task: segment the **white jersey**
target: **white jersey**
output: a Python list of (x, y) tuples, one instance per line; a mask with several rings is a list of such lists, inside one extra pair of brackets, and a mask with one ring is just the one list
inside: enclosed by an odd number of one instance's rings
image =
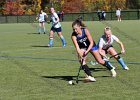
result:
[(121, 10), (116, 10), (116, 15), (119, 16), (121, 15)]
[(40, 14), (39, 15), (39, 22), (44, 22), (45, 20), (45, 16), (48, 15), (44, 12)]
[(98, 47), (103, 48), (101, 49), (106, 49), (113, 44), (114, 41), (118, 42), (119, 40), (115, 35), (111, 35), (111, 38), (110, 43), (108, 43), (106, 38), (105, 35), (101, 35), (103, 36), (99, 39), (98, 43)]
[(58, 17), (57, 13), (54, 12), (51, 16), (52, 22), (52, 26), (55, 28), (60, 28), (61, 26), (60, 22), (59, 22), (56, 24), (55, 25), (56, 19), (57, 17), (58, 19)]

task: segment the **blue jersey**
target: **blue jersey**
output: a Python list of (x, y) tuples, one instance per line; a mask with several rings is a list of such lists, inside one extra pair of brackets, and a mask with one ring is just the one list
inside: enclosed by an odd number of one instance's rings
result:
[[(88, 48), (90, 44), (90, 43), (85, 33), (85, 28), (82, 28), (82, 35), (80, 36), (76, 34), (75, 35), (77, 39), (78, 44), (80, 49), (88, 49)], [(93, 40), (94, 43), (93, 48), (90, 50), (97, 50), (97, 47), (94, 41)]]

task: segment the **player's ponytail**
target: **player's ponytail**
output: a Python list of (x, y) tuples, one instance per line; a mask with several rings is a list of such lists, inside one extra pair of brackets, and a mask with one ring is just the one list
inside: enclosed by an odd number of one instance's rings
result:
[(84, 23), (78, 18), (79, 19), (77, 19), (72, 23), (72, 27), (77, 24), (77, 25), (82, 27), (86, 27)]

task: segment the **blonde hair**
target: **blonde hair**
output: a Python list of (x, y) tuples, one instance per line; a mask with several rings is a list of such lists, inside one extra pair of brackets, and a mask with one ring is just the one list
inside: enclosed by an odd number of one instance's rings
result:
[(104, 33), (105, 35), (106, 31), (110, 31), (111, 35), (112, 33), (111, 28), (107, 26), (107, 27), (104, 28)]
[(107, 26), (107, 27), (104, 28), (104, 32), (105, 31), (111, 30), (111, 28)]

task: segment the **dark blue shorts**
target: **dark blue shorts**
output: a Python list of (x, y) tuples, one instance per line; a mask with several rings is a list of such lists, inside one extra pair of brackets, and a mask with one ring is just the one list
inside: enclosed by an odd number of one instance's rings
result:
[(91, 49), (91, 51), (93, 51), (98, 50), (98, 46), (95, 44)]
[(54, 28), (52, 25), (51, 30), (51, 31), (56, 32), (61, 32), (62, 31), (61, 27), (57, 28)]
[(107, 51), (110, 47), (114, 47), (111, 45), (105, 49), (103, 49), (107, 55), (108, 52)]
[(38, 22), (40, 23), (44, 23), (46, 21), (40, 21), (42, 22)]

